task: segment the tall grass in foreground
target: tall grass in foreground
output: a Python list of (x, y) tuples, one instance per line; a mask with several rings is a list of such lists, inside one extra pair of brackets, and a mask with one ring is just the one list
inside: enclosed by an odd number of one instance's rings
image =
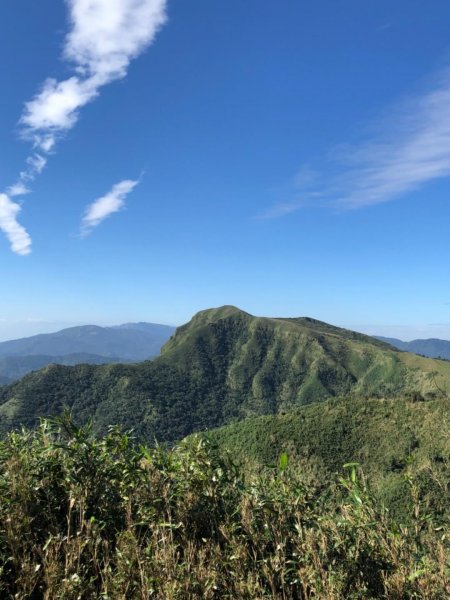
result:
[(448, 598), (450, 594), (448, 530), (434, 526), (432, 516), (423, 513), (411, 478), (411, 508), (409, 521), (401, 525), (392, 521), (387, 511), (373, 502), (356, 465), (348, 465), (341, 480), (316, 489), (303, 485), (301, 475), (291, 471), (283, 455), (277, 468), (247, 480), (204, 439), (190, 439), (172, 450), (136, 448), (128, 436), (114, 430), (101, 440), (93, 439), (89, 427), (77, 428), (67, 417), (58, 422), (43, 421), (38, 430), (12, 433), (0, 444), (0, 598), (29, 599), (215, 599), (371, 599)]

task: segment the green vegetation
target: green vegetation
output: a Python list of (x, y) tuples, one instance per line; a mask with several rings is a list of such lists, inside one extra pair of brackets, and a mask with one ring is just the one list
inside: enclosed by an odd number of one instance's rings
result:
[[(71, 599), (272, 599), (276, 600), (439, 599), (450, 596), (449, 502), (450, 478), (450, 363), (399, 352), (381, 341), (307, 318), (293, 319), (256, 318), (231, 306), (199, 313), (170, 339), (159, 358), (139, 364), (49, 366), (0, 389), (0, 575), (0, 597), (36, 600)], [(133, 431), (133, 437), (110, 428), (111, 423)], [(67, 407), (80, 427), (76, 427), (64, 412)], [(60, 415), (62, 419), (38, 421)]]
[(351, 461), (360, 463), (376, 497), (388, 507), (392, 513), (402, 517), (407, 513), (408, 478), (411, 472), (415, 472), (417, 492), (427, 506), (427, 510), (444, 522), (450, 515), (448, 492), (450, 488), (450, 400), (442, 399), (426, 402), (416, 401), (412, 398), (394, 400), (341, 398), (301, 407), (289, 414), (251, 418), (208, 433), (208, 438), (222, 450), (232, 452), (235, 461), (248, 472), (257, 471), (264, 465), (275, 464), (282, 452), (289, 454), (291, 464), (301, 471), (305, 480), (312, 482), (326, 482), (335, 477), (345, 462)]
[(134, 429), (139, 438), (151, 444), (154, 440), (175, 442), (194, 432), (218, 427), (253, 416), (272, 415), (290, 411), (299, 406), (340, 396), (377, 397), (393, 398), (413, 394), (428, 399), (444, 396), (450, 391), (450, 363), (402, 353), (373, 338), (306, 318), (294, 319), (256, 318), (231, 306), (198, 313), (190, 323), (180, 328), (165, 346), (161, 357), (138, 365), (75, 366), (71, 367), (51, 366), (27, 376), (14, 385), (0, 389), (0, 433), (22, 425), (35, 426), (39, 417), (60, 415), (66, 405), (81, 424), (93, 416), (95, 434), (104, 434), (111, 423)]
[(342, 476), (320, 487), (308, 484), (289, 465), (289, 456), (282, 455), (274, 468), (244, 479), (228, 458), (223, 458), (212, 444), (197, 437), (187, 440), (172, 450), (137, 448), (130, 437), (112, 429), (103, 439), (93, 438), (89, 427), (77, 428), (66, 416), (59, 422), (44, 422), (35, 430), (9, 434), (0, 444), (0, 594), (1, 598), (81, 600), (96, 599), (232, 599), (341, 600), (447, 598), (450, 593), (450, 551), (447, 527), (433, 521), (416, 492), (415, 479), (408, 479), (409, 508), (407, 517), (400, 523), (374, 501), (361, 473), (354, 464), (347, 465)]

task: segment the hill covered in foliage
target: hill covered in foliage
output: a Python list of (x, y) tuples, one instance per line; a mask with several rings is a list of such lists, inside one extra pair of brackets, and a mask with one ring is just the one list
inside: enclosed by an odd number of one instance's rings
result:
[[(382, 598), (447, 598), (450, 593), (449, 503), (450, 477), (449, 409), (450, 363), (400, 352), (381, 341), (308, 318), (288, 319), (254, 317), (231, 306), (199, 313), (170, 339), (159, 358), (138, 364), (48, 366), (0, 390), (0, 597), (86, 599), (102, 598), (241, 599), (332, 600)], [(67, 406), (73, 417), (39, 423), (39, 418), (63, 414)], [(116, 424), (135, 431), (131, 436), (111, 427)], [(154, 440), (169, 442), (170, 450), (159, 446)], [(11, 432), (24, 424), (32, 429)]]
[(119, 424), (126, 428), (134, 428), (138, 437), (149, 442), (156, 440), (174, 442), (194, 432), (214, 428), (252, 416), (272, 415), (290, 411), (298, 406), (339, 396), (378, 397), (401, 397), (405, 395), (430, 399), (446, 395), (450, 390), (450, 363), (399, 352), (388, 345), (370, 337), (306, 318), (284, 319), (254, 317), (232, 306), (199, 312), (188, 324), (180, 328), (164, 347), (160, 358), (134, 365), (77, 366), (69, 367), (52, 365), (0, 390), (0, 431), (4, 432), (21, 425), (34, 426), (38, 417), (59, 415), (68, 406), (74, 417), (82, 424), (93, 416), (96, 433), (105, 433), (110, 424)]
[(250, 418), (207, 433), (208, 438), (224, 452), (229, 452), (237, 463), (248, 472), (257, 471), (267, 465), (276, 464), (280, 455), (287, 453), (291, 465), (303, 473), (304, 480), (326, 482), (331, 480), (341, 471), (343, 463), (352, 462), (361, 465), (374, 493), (392, 511), (404, 516), (406, 508), (404, 502), (408, 495), (408, 473), (413, 469), (416, 474), (417, 493), (429, 502), (427, 510), (446, 518), (450, 513), (447, 490), (450, 490), (450, 400), (446, 398), (420, 403), (411, 399), (373, 399), (340, 398), (301, 407), (286, 414)]
[(414, 474), (409, 478), (408, 509), (405, 520), (396, 520), (373, 497), (356, 465), (348, 465), (339, 477), (316, 486), (304, 482), (301, 473), (291, 470), (283, 454), (274, 468), (247, 478), (228, 459), (221, 456), (213, 445), (195, 437), (170, 450), (134, 446), (132, 438), (113, 429), (103, 440), (92, 437), (89, 427), (79, 428), (65, 417), (59, 423), (45, 422), (36, 430), (10, 434), (0, 444), (0, 594), (2, 598), (85, 600), (99, 599), (232, 600), (274, 599), (295, 600), (360, 600), (383, 598), (442, 600), (450, 595), (448, 529), (429, 513), (426, 503), (416, 496)]

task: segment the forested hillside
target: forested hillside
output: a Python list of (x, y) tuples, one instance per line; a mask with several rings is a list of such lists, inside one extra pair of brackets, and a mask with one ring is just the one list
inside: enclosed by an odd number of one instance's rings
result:
[(409, 397), (431, 399), (443, 396), (450, 390), (450, 363), (423, 358), (394, 350), (389, 346), (372, 338), (310, 319), (278, 319), (254, 317), (231, 306), (200, 312), (186, 325), (180, 328), (163, 349), (162, 357), (136, 365), (77, 366), (73, 367), (50, 366), (0, 390), (0, 427), (3, 432), (21, 425), (35, 425), (39, 417), (60, 414), (65, 406), (70, 408), (75, 418), (82, 423), (93, 416), (96, 433), (104, 433), (110, 424), (119, 424), (126, 428), (133, 428), (141, 439), (151, 442), (155, 440), (174, 442), (193, 432), (213, 428), (252, 416), (280, 414), (302, 405), (344, 395), (363, 397)]

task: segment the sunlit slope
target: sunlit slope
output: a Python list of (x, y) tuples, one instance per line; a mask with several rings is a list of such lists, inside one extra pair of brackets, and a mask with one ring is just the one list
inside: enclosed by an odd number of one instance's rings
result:
[(141, 438), (174, 441), (192, 432), (216, 427), (251, 416), (287, 412), (300, 405), (322, 401), (335, 396), (351, 395), (357, 397), (400, 397), (406, 395), (430, 399), (445, 395), (450, 388), (450, 363), (410, 356), (370, 337), (306, 318), (284, 319), (254, 317), (232, 306), (199, 312), (189, 323), (179, 329), (164, 348), (160, 358), (137, 365), (79, 366), (73, 367), (52, 366), (27, 376), (17, 383), (0, 389), (0, 431), (23, 424), (33, 425), (38, 417), (59, 414), (66, 405), (81, 422), (94, 416), (96, 432), (104, 432), (111, 423), (133, 428)]
[(450, 396), (450, 361), (422, 357), (408, 352), (400, 352), (398, 356), (404, 366), (408, 369), (409, 385), (421, 391), (425, 397), (435, 396), (437, 397)]
[(191, 322), (179, 329), (163, 349), (163, 356), (185, 366), (195, 373), (212, 372), (222, 376), (223, 382), (230, 394), (244, 394), (251, 413), (258, 405), (285, 411), (294, 405), (307, 403), (350, 392), (359, 395), (389, 396), (410, 393), (423, 393), (431, 397), (442, 394), (440, 390), (450, 391), (450, 363), (420, 357), (397, 351), (392, 347), (369, 336), (329, 325), (310, 318), (284, 319), (254, 317), (233, 307), (224, 307), (219, 309), (204, 311), (195, 316)]
[(248, 470), (253, 470), (270, 465), (277, 465), (281, 453), (287, 453), (291, 466), (302, 471), (305, 476), (314, 482), (331, 480), (335, 473), (341, 472), (344, 464), (351, 462), (359, 463), (374, 490), (391, 508), (400, 510), (411, 494), (408, 482), (408, 474), (415, 473), (423, 495), (429, 495), (433, 510), (449, 512), (446, 490), (450, 483), (448, 466), (450, 462), (450, 400), (416, 401), (404, 399), (354, 399), (342, 398), (300, 407), (288, 414), (250, 418), (212, 431), (207, 434), (224, 451), (230, 452), (236, 462)]

